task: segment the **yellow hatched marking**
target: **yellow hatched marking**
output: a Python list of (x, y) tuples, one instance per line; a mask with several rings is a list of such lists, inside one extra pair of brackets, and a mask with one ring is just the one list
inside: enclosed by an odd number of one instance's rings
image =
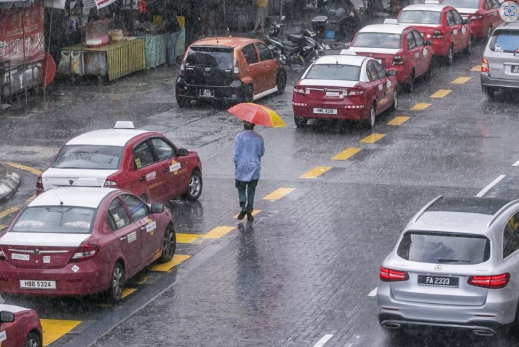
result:
[(122, 296), (121, 294), (121, 299), (123, 299), (131, 294), (136, 291), (138, 290), (135, 288), (125, 288), (123, 291)]
[(31, 202), (36, 198), (36, 195), (33, 195), (31, 196), (25, 200), (25, 204), (27, 205)]
[(1, 230), (7, 227), (7, 225), (1, 225), (0, 223), (0, 230)]
[(379, 134), (376, 133), (369, 135), (363, 139), (358, 142), (364, 143), (368, 143), (372, 144), (385, 137), (385, 134)]
[(43, 346), (47, 346), (60, 338), (69, 332), (81, 323), (81, 321), (63, 320), (44, 319), (40, 319), (42, 327), (43, 333), (43, 340), (42, 342)]
[(0, 219), (1, 219), (10, 214), (17, 211), (23, 207), (22, 205), (18, 205), (20, 206), (15, 206), (5, 210), (1, 212), (0, 213)]
[(136, 283), (140, 285), (144, 284), (150, 277), (151, 276), (145, 276), (137, 282)]
[(396, 126), (401, 125), (405, 122), (410, 119), (410, 117), (404, 116), (397, 116), (387, 123), (387, 125), (394, 125)]
[(417, 110), (419, 111), (424, 110), (433, 104), (427, 103), (418, 103), (414, 105), (410, 110)]
[(470, 80), (473, 77), (459, 77), (457, 78), (453, 81), (450, 83), (455, 84), (463, 84)]
[(22, 170), (30, 172), (36, 175), (42, 174), (41, 173), (41, 171), (35, 168), (15, 163), (9, 162), (5, 162), (5, 164)]
[(441, 89), (439, 90), (430, 96), (432, 98), (442, 98), (446, 96), (453, 91), (451, 90)]
[(188, 244), (192, 243), (196, 240), (202, 236), (203, 235), (196, 234), (192, 234), (176, 233), (176, 239), (177, 243), (188, 243)]
[(202, 235), (202, 238), (207, 239), (216, 239), (221, 237), (225, 235), (231, 231), (235, 229), (235, 227), (231, 226), (220, 226), (211, 230), (211, 231), (204, 235)]
[(477, 65), (470, 70), (471, 71), (480, 72), (481, 70), (481, 65)]
[(262, 198), (265, 200), (268, 200), (273, 201), (278, 200), (282, 198), (290, 193), (296, 189), (294, 188), (278, 188), (273, 192)]
[(173, 259), (167, 263), (159, 264), (154, 265), (151, 269), (153, 271), (161, 272), (165, 272), (169, 271), (174, 267), (180, 264), (191, 257), (190, 255), (174, 255)]
[(333, 160), (346, 160), (348, 159), (357, 153), (361, 151), (361, 148), (348, 148), (331, 158)]
[(312, 179), (317, 177), (323, 174), (331, 169), (331, 167), (324, 167), (318, 166), (302, 175), (298, 178), (305, 178)]
[[(254, 209), (251, 214), (254, 216), (260, 212), (262, 211), (260, 210), (256, 210)], [(233, 218), (237, 219), (237, 218), (239, 214), (236, 214)]]

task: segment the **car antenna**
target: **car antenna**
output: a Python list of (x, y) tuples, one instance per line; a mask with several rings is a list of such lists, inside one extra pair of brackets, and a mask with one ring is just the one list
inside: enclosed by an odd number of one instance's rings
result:
[(63, 206), (64, 204), (62, 200), (60, 198), (56, 192), (54, 192), (60, 202), (60, 206)]

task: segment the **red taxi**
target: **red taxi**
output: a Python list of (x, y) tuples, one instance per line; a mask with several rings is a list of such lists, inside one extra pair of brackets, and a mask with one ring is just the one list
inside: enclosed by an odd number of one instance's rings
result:
[(491, 35), (494, 29), (503, 22), (499, 14), (499, 8), (501, 4), (499, 0), (444, 0), (441, 4), (452, 6), (459, 12), (463, 19), (470, 19), (470, 27), (475, 38), (490, 38)]
[(125, 281), (156, 260), (167, 262), (173, 258), (176, 246), (176, 237), (170, 211), (161, 204), (148, 205), (129, 192), (117, 189), (104, 189), (89, 187), (78, 187), (74, 188), (57, 188), (43, 193), (34, 199), (27, 207), (22, 210), (0, 238), (0, 293), (57, 296), (70, 296), (87, 295), (106, 291), (109, 300), (114, 303), (120, 300), (123, 292)]
[(392, 70), (387, 71), (374, 59), (363, 56), (358, 56), (353, 52), (344, 49), (340, 55), (323, 56), (311, 65), (296, 84), (294, 88), (292, 101), (295, 123), (297, 127), (304, 127), (309, 119), (336, 119), (362, 121), (367, 128), (373, 128), (377, 115), (388, 109), (395, 109), (398, 103), (397, 82), (395, 77), (396, 71)]
[(407, 24), (411, 25), (419, 31), (426, 40), (432, 39), (433, 43), (433, 51), (436, 56), (443, 57), (448, 65), (452, 64), (455, 54), (462, 51), (467, 54), (471, 53), (473, 41), (472, 29), (469, 27), (470, 20), (463, 20), (458, 11), (451, 6), (426, 4), (424, 5), (411, 5), (404, 8), (398, 15), (397, 20), (399, 24)]
[(394, 68), (397, 72), (396, 79), (400, 83), (410, 92), (414, 89), (415, 79), (423, 75), (429, 75), (431, 71), (431, 66), (433, 54), (432, 41), (424, 39), (421, 35), (414, 27), (395, 24), (377, 24), (373, 25), (367, 25), (358, 31), (349, 46), (349, 50), (356, 52), (357, 55), (362, 55), (372, 57), (378, 61), (386, 69)]
[(0, 304), (0, 346), (5, 347), (42, 347), (42, 328), (37, 313), (33, 310), (13, 305)]
[(164, 136), (156, 132), (135, 129), (132, 122), (117, 122), (114, 128), (88, 132), (72, 139), (63, 146), (50, 165), (37, 179), (36, 194), (56, 187), (89, 186), (120, 188), (128, 190), (147, 202), (164, 202), (178, 196), (183, 196), (188, 200), (194, 201), (198, 199), (202, 191), (202, 165), (197, 153), (183, 148), (179, 148)]

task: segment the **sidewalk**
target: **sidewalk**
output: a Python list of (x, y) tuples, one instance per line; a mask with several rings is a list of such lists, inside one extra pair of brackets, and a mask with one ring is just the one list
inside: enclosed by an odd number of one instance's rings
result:
[(21, 177), (10, 167), (0, 162), (0, 205), (6, 201), (13, 196), (16, 192), (21, 182)]

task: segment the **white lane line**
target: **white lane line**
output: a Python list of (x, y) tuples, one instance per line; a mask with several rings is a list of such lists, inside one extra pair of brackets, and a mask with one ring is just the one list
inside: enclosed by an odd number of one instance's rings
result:
[(371, 291), (368, 295), (369, 297), (373, 297), (376, 296), (378, 287), (377, 287)]
[(477, 197), (481, 197), (485, 194), (494, 186), (502, 180), (507, 175), (500, 175), (493, 181), (479, 192), (476, 196)]
[(324, 345), (327, 341), (333, 337), (333, 334), (326, 334), (313, 346), (316, 347), (320, 347), (324, 346)]
[(512, 165), (514, 167), (515, 167), (519, 166), (519, 160)]

